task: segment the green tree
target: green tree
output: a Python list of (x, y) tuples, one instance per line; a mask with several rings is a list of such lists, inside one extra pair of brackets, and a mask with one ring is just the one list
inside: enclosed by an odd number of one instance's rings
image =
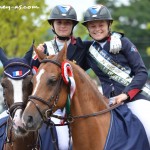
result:
[(28, 50), (32, 43), (33, 39), (35, 39), (36, 43), (42, 42), (44, 38), (46, 38), (48, 34), (47, 31), (49, 27), (48, 22), (47, 24), (46, 18), (42, 19), (45, 14), (47, 17), (46, 6), (44, 0), (38, 0), (34, 1), (30, 0), (14, 0), (16, 1), (11, 0), (7, 1), (1, 0), (0, 7), (0, 46), (4, 49), (8, 56), (12, 57), (15, 56), (21, 56)]
[(75, 27), (74, 31), (74, 35), (75, 37), (79, 37), (83, 40), (91, 40), (91, 39), (86, 28), (87, 27), (85, 27), (80, 23)]

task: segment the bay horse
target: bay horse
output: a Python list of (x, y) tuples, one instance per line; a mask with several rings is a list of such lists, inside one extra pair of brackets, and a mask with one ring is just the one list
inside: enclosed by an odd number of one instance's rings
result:
[(0, 48), (0, 59), (2, 62), (4, 69), (3, 77), (1, 81), (1, 84), (3, 88), (3, 92), (4, 100), (5, 104), (8, 109), (8, 116), (6, 116), (3, 126), (5, 125), (6, 129), (3, 139), (4, 141), (4, 145), (1, 144), (3, 150), (21, 150), (19, 149), (26, 150), (37, 150), (39, 149), (38, 140), (38, 132), (28, 132), (23, 128), (22, 127), (20, 119), (24, 108), (25, 108), (28, 98), (32, 91), (32, 85), (31, 81), (32, 75), (32, 71), (30, 66), (30, 62), (32, 58), (32, 54), (33, 50), (32, 48), (25, 54), (23, 58), (16, 58), (8, 59), (5, 54), (2, 48)]
[[(27, 131), (23, 126), (21, 119), (22, 114), (28, 100), (28, 96), (31, 95), (33, 87), (31, 81), (33, 76), (32, 71), (32, 69), (30, 65), (32, 58), (33, 49), (33, 45), (32, 45), (28, 52), (21, 58), (16, 58), (8, 59), (4, 52), (4, 51), (1, 47), (0, 50), (0, 59), (2, 62), (4, 70), (3, 75), (1, 82), (2, 88), (3, 86), (3, 91), (4, 101), (6, 105), (8, 110), (7, 109), (8, 114), (0, 120), (1, 124), (0, 125), (0, 149), (7, 150), (41, 150), (43, 149), (52, 150), (54, 149), (53, 142), (51, 136), (51, 131), (44, 123), (41, 129), (37, 131)], [(48, 145), (47, 143), (48, 140)]]
[[(134, 116), (125, 104), (121, 105), (117, 107), (115, 106), (110, 107), (108, 104), (108, 99), (102, 95), (99, 91), (97, 87), (92, 81), (90, 77), (76, 64), (66, 59), (66, 48), (67, 50), (66, 43), (64, 47), (57, 55), (47, 56), (39, 51), (35, 50), (41, 63), (37, 74), (33, 78), (33, 91), (31, 96), (29, 96), (29, 101), (23, 113), (22, 118), (22, 122), (27, 130), (38, 130), (44, 120), (42, 119), (46, 116), (53, 116), (68, 122), (71, 128), (71, 131), (73, 143), (72, 149), (75, 150), (132, 150), (136, 149), (141, 150), (148, 150), (150, 149), (148, 141), (146, 135), (145, 131), (141, 123), (135, 115)], [(52, 115), (55, 110), (66, 107), (66, 114), (62, 117)]]

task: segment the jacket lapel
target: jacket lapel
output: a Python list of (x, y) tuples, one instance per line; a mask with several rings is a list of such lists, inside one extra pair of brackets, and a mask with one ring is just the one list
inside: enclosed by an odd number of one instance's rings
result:
[(74, 55), (76, 51), (76, 46), (72, 44), (69, 44), (67, 52), (67, 58), (70, 60), (72, 60), (72, 58)]

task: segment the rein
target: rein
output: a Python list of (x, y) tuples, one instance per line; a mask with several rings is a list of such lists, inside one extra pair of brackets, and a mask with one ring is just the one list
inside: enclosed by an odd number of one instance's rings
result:
[[(53, 108), (55, 107), (58, 101), (58, 97), (59, 98), (57, 94), (59, 93), (61, 85), (62, 79), (62, 78), (61, 76), (55, 90), (56, 91), (55, 96), (51, 96), (49, 100), (48, 101), (48, 102), (42, 98), (38, 97), (34, 95), (29, 96), (29, 100), (33, 102), (40, 114), (42, 118), (43, 118), (42, 114), (40, 110), (39, 106), (36, 106), (38, 105), (34, 103), (33, 100), (30, 99), (34, 99), (43, 103), (47, 105), (49, 106), (47, 107), (51, 108), (45, 112), (50, 112), (48, 111), (52, 112)], [(112, 106), (106, 109), (90, 114), (85, 115), (73, 116), (70, 115), (66, 117), (64, 117), (56, 115), (51, 115), (51, 117), (54, 117), (58, 119), (63, 119), (69, 121), (67, 122), (72, 122), (76, 119), (85, 118), (92, 117), (104, 114), (120, 106), (121, 105), (123, 104), (121, 103), (122, 104), (117, 104)], [(58, 62), (53, 60), (47, 59), (45, 59), (41, 61), (41, 63), (45, 63), (50, 62), (56, 65), (61, 68), (61, 64)], [(52, 107), (49, 105), (51, 104), (49, 104), (54, 97), (56, 97), (56, 98)], [(48, 116), (49, 115), (46, 115), (48, 119), (49, 119)], [(56, 90), (59, 89), (58, 91)]]
[[(76, 119), (82, 118), (86, 118), (100, 115), (108, 112), (121, 105), (122, 104), (118, 104), (101, 111), (90, 114), (77, 116), (71, 116), (70, 114), (65, 117), (60, 116), (56, 115), (51, 115), (50, 116), (48, 115), (50, 111), (50, 114), (52, 114), (53, 112), (54, 107), (58, 106), (57, 105), (57, 103), (59, 99), (59, 95), (61, 88), (61, 86), (63, 82), (62, 76), (61, 75), (58, 81), (54, 90), (54, 94), (47, 100), (44, 99), (35, 95), (33, 95), (29, 96), (29, 101), (31, 101), (34, 105), (38, 111), (41, 117), (45, 123), (46, 123), (51, 126), (51, 125), (54, 126), (62, 126), (58, 124), (52, 124), (51, 122), (45, 121), (44, 121), (44, 117), (46, 117), (46, 119), (51, 119), (49, 118), (52, 117), (54, 117), (62, 120), (62, 119), (68, 123), (66, 124), (62, 124), (65, 125), (70, 125), (70, 123), (71, 123)], [(40, 102), (48, 106), (49, 109), (45, 111), (45, 116), (43, 116), (41, 111), (39, 105), (34, 102), (35, 100)], [(45, 63), (49, 62), (52, 63), (61, 68), (61, 64), (55, 60), (45, 59), (41, 61), (41, 63)], [(55, 139), (52, 133), (52, 139), (53, 137), (55, 149), (57, 149), (57, 147)], [(54, 102), (51, 106), (51, 101), (54, 100)], [(70, 131), (69, 129), (69, 133), (71, 137)]]
[(68, 117), (64, 117), (56, 115), (51, 115), (51, 117), (54, 117), (61, 120), (63, 119), (68, 121), (67, 122), (71, 123), (74, 122), (75, 119), (87, 118), (96, 116), (104, 114), (111, 111), (112, 110), (120, 106), (121, 105), (123, 104), (121, 103), (122, 104), (117, 104), (112, 106), (108, 108), (94, 113), (90, 114), (83, 115), (73, 116), (69, 115)]

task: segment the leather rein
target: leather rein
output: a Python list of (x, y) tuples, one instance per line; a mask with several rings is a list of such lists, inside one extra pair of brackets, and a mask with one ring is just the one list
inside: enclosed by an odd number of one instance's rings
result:
[[(41, 102), (49, 107), (49, 109), (45, 112), (46, 116), (47, 119), (51, 119), (49, 118), (52, 117), (54, 117), (58, 119), (62, 119), (68, 121), (66, 122), (71, 123), (76, 119), (92, 117), (104, 114), (111, 111), (112, 110), (116, 108), (121, 105), (123, 104), (117, 104), (107, 108), (107, 109), (102, 110), (91, 114), (82, 115), (78, 116), (71, 116), (71, 113), (70, 115), (65, 117), (61, 116), (55, 115), (52, 114), (53, 112), (54, 107), (56, 106), (59, 99), (59, 94), (61, 87), (61, 86), (63, 82), (61, 75), (55, 89), (54, 95), (49, 98), (48, 102), (42, 98), (40, 97), (38, 97), (34, 95), (29, 96), (29, 101), (31, 101), (35, 106), (43, 119), (44, 119), (44, 118), (41, 111), (40, 112), (40, 107), (31, 99), (34, 99)], [(54, 60), (46, 59), (45, 59), (41, 61), (41, 63), (45, 63), (49, 62), (54, 64), (61, 68), (61, 64), (58, 62)], [(52, 106), (51, 107), (50, 103), (54, 98), (54, 102)], [(49, 113), (53, 115), (51, 115), (48, 117), (48, 112), (51, 112)]]

